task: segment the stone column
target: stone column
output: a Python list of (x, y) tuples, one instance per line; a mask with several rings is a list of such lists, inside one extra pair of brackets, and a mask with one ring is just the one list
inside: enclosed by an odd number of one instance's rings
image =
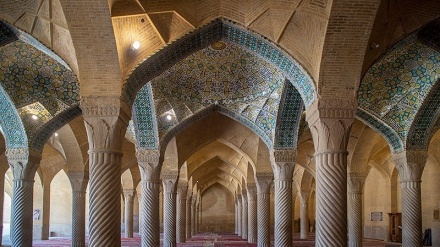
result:
[(247, 187), (248, 210), (248, 240), (249, 243), (257, 243), (257, 209), (256, 196), (257, 198), (256, 189), (257, 191), (256, 186), (255, 184), (248, 184)]
[[(0, 233), (3, 233), (3, 227), (4, 217), (3, 213), (4, 207), (4, 193), (0, 193)], [(5, 174), (8, 168), (8, 166), (6, 165), (1, 165), (0, 168), (0, 191), (4, 191)], [(2, 234), (0, 234), (0, 246), (2, 242)]]
[(139, 210), (139, 228), (138, 226), (139, 230), (139, 235), (141, 236), (143, 222), (142, 224), (142, 198), (141, 194), (142, 192), (138, 193), (140, 192), (138, 190), (137, 195), (138, 202), (139, 208), (138, 206)]
[(196, 233), (199, 233), (200, 231), (199, 227), (201, 223), (201, 212), (200, 203), (201, 205), (200, 200), (201, 200), (200, 195), (197, 196), (196, 209), (196, 228), (195, 226)]
[(7, 148), (6, 153), (7, 159), (13, 174), (13, 193), (11, 219), (11, 240), (12, 246), (28, 247), (32, 247), (33, 223), (33, 187), (35, 174), (41, 158), (41, 154), (26, 148)]
[(175, 174), (167, 174), (162, 176), (164, 201), (163, 199), (164, 213), (164, 224), (163, 245), (165, 247), (176, 247), (176, 194), (178, 174)]
[(49, 239), (49, 235), (50, 215), (50, 181), (45, 181), (47, 180), (43, 179), (43, 205), (41, 215), (42, 213), (42, 225), (41, 240), (47, 240)]
[(310, 192), (308, 191), (300, 191), (299, 195), (300, 197), (300, 238), (302, 239), (306, 239), (308, 238), (309, 230), (308, 204)]
[(237, 234), (238, 234), (238, 203), (237, 196), (234, 200), (235, 204), (234, 219), (234, 233)]
[(93, 247), (98, 246), (120, 246), (120, 241), (121, 231), (120, 227), (121, 221), (121, 206), (120, 195), (121, 189), (120, 172), (122, 153), (122, 145), (125, 133), (131, 113), (130, 108), (116, 96), (88, 96), (82, 98), (80, 102), (88, 138), (89, 148), (89, 226), (90, 230), (89, 235), (89, 246)]
[(242, 191), (242, 214), (241, 212), (242, 220), (242, 228), (241, 226), (242, 239), (247, 239), (248, 235), (248, 228), (247, 230), (248, 224), (248, 207), (247, 192), (244, 188)]
[(131, 189), (127, 189), (123, 191), (125, 200), (125, 237), (128, 238), (133, 238), (133, 206), (134, 200), (135, 190)]
[(187, 198), (186, 215), (186, 239), (190, 239), (192, 236), (191, 232), (192, 226), (192, 197), (189, 195)]
[(402, 247), (422, 247), (422, 221), (421, 198), (421, 178), (427, 158), (427, 150), (407, 150), (393, 155), (394, 162), (397, 167), (401, 181), (402, 195)]
[(319, 99), (312, 104), (307, 111), (306, 118), (310, 128), (314, 142), (315, 149), (316, 169), (316, 246), (334, 247), (347, 246), (347, 147), (351, 126), (355, 116), (355, 112), (357, 107), (356, 99), (336, 99), (332, 100), (326, 99)]
[(176, 214), (177, 218), (176, 231), (176, 242), (179, 243), (185, 243), (186, 241), (186, 209), (187, 199), (186, 201), (187, 195), (187, 184), (180, 184), (182, 185), (178, 185), (177, 192), (177, 210)]
[(274, 173), (275, 198), (275, 213), (274, 240), (275, 246), (292, 246), (292, 188), (294, 163), (296, 158), (296, 152), (293, 150), (274, 150), (274, 163), (272, 164)]
[(191, 209), (192, 213), (191, 222), (191, 235), (193, 236), (197, 234), (196, 229), (196, 220), (197, 212), (196, 208), (197, 206), (196, 204), (197, 198), (195, 194), (193, 194), (192, 199)]
[(71, 247), (85, 247), (85, 232), (86, 200), (86, 191), (88, 179), (88, 175), (83, 172), (77, 172), (69, 171), (67, 175), (68, 175), (71, 184), (72, 190), (72, 242)]
[(237, 230), (237, 234), (238, 236), (242, 236), (242, 204), (242, 197), (240, 193), (238, 196), (237, 194), (238, 207), (237, 212), (238, 210), (237, 217), (237, 226), (238, 224)]
[(257, 186), (257, 220), (258, 226), (257, 247), (270, 247), (270, 189), (273, 178), (272, 174), (257, 174), (257, 182), (256, 180)]
[(363, 233), (363, 227), (362, 214), (363, 216), (362, 207), (362, 196), (363, 185), (366, 177), (359, 174), (350, 173), (348, 177), (348, 227), (349, 247), (362, 247)]
[(141, 247), (159, 246), (160, 242), (160, 233), (159, 210), (159, 200), (160, 178), (160, 167), (159, 162), (160, 156), (158, 150), (137, 149), (136, 154), (141, 175), (142, 191), (141, 215), (142, 219), (141, 234)]

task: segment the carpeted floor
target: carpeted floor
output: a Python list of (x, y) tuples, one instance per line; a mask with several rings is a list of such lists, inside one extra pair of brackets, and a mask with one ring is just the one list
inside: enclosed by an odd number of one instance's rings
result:
[[(179, 247), (254, 247), (258, 245), (254, 244), (251, 244), (232, 233), (201, 233), (186, 241), (188, 243), (180, 243), (176, 245)], [(44, 241), (40, 240), (36, 240), (32, 243), (34, 247), (71, 247), (71, 242), (70, 238), (54, 237)], [(300, 239), (298, 234), (295, 234), (293, 238), (293, 246), (298, 247), (315, 247), (314, 235), (310, 235), (308, 239), (304, 240)], [(127, 238), (121, 237), (121, 247), (141, 247), (141, 240), (139, 235), (135, 234), (134, 238)], [(366, 239), (362, 245), (366, 247), (386, 247), (390, 246), (397, 247), (402, 245), (393, 243), (393, 244), (375, 240), (370, 240)], [(2, 246), (10, 246), (7, 239), (4, 239)], [(272, 241), (272, 246), (274, 246)]]

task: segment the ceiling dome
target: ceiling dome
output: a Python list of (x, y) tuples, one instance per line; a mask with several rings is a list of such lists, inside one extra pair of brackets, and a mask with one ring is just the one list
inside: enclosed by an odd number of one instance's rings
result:
[(218, 41), (186, 58), (166, 71), (152, 82), (155, 98), (157, 94), (162, 95), (167, 98), (171, 97), (177, 100), (182, 100), (206, 105), (215, 104), (226, 105), (240, 103), (250, 103), (259, 98), (265, 98), (272, 94), (272, 92), (283, 84), (284, 80), (283, 74), (277, 69), (266, 61), (234, 44), (229, 43), (222, 41)]

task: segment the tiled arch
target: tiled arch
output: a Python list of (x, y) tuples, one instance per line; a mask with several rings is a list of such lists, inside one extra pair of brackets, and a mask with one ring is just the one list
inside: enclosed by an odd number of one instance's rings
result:
[[(41, 150), (51, 133), (80, 114), (79, 103), (79, 84), (75, 75), (66, 63), (56, 54), (30, 35), (0, 20), (0, 55), (2, 59), (0, 63), (0, 82), (4, 89), (2, 90), (10, 99), (12, 106), (11, 111), (15, 112), (17, 118), (7, 117), (11, 114), (2, 111), (10, 123), (3, 124), (13, 126), (17, 128), (21, 126), (22, 133), (17, 134), (17, 130), (13, 131), (21, 143), (12, 146), (25, 146), (37, 150)], [(31, 114), (38, 116), (38, 120), (29, 119)], [(3, 126), (6, 133), (10, 127)]]
[(370, 127), (381, 133), (388, 143), (393, 153), (397, 153), (404, 150), (403, 149), (404, 147), (402, 141), (395, 131), (389, 126), (385, 123), (373, 116), (367, 112), (361, 109), (358, 109), (356, 113), (356, 117)]
[(277, 124), (275, 130), (275, 135), (274, 146), (276, 149), (289, 148), (296, 148), (298, 139), (299, 127), (301, 119), (301, 114), (303, 110), (304, 106), (299, 93), (296, 89), (290, 82), (286, 81), (284, 90), (282, 98), (280, 104), (278, 113)]
[[(396, 45), (373, 65), (367, 72), (361, 83), (358, 94), (358, 100), (359, 110), (357, 114), (364, 122), (376, 129), (385, 137), (394, 151), (407, 149), (408, 139), (417, 114), (421, 109), (423, 103), (434, 84), (438, 81), (440, 74), (440, 52), (423, 43), (415, 32), (403, 40)], [(432, 122), (432, 111), (430, 118), (422, 121)], [(412, 143), (419, 142), (413, 138)], [(413, 132), (412, 134), (420, 135)]]
[(440, 79), (432, 88), (415, 117), (408, 135), (407, 142), (407, 149), (420, 149), (427, 150), (428, 147), (431, 140), (431, 138), (440, 127)]
[(129, 76), (123, 88), (123, 97), (129, 104), (133, 103), (137, 93), (145, 84), (175, 64), (189, 55), (217, 41), (222, 40), (228, 41), (238, 45), (256, 54), (270, 63), (284, 73), (289, 80), (298, 90), (306, 106), (310, 105), (316, 97), (314, 82), (307, 72), (294, 60), (278, 47), (262, 37), (250, 31), (238, 26), (236, 23), (220, 18), (206, 25), (199, 28), (167, 46), (151, 56), (139, 65)]
[(2, 113), (0, 119), (0, 123), (2, 130), (3, 134), (5, 138), (7, 148), (20, 148), (28, 146), (28, 141), (24, 127), (20, 118), (16, 110), (14, 105), (7, 94), (4, 90), (0, 84), (0, 112)]
[[(247, 56), (251, 61), (259, 59), (269, 67), (273, 66), (286, 78), (290, 86), (290, 91), (294, 92), (282, 108), (287, 107), (283, 117), (279, 119), (279, 124), (285, 127), (289, 125), (289, 128), (283, 128), (279, 145), (290, 147), (296, 142), (298, 119), (293, 115), (286, 116), (291, 113), (300, 116), (304, 101), (310, 104), (315, 97), (314, 85), (308, 74), (294, 61), (272, 44), (251, 32), (237, 26), (233, 23), (222, 19), (218, 19), (187, 35), (146, 60), (135, 69), (124, 86), (124, 98), (130, 102), (135, 95), (133, 110), (135, 123), (136, 142), (139, 147), (156, 149), (162, 141), (166, 142), (169, 131), (175, 127), (180, 128), (182, 124), (163, 121), (158, 114), (163, 114), (166, 108), (181, 111), (177, 115), (186, 117), (193, 114), (200, 114), (206, 111), (199, 111), (205, 107), (194, 102), (174, 108), (163, 99), (155, 94), (165, 94), (159, 91), (163, 83), (157, 82), (156, 77), (161, 78), (164, 72), (170, 70), (175, 65), (187, 60), (187, 56), (192, 58), (196, 54), (201, 53), (197, 50), (205, 51), (207, 46), (218, 43), (226, 44), (227, 48), (237, 46), (254, 55)], [(270, 148), (274, 146), (274, 138), (279, 98), (272, 96), (281, 94), (273, 84), (270, 90), (274, 90), (269, 100), (262, 106), (257, 117), (252, 115), (250, 110), (242, 109), (243, 106), (233, 104), (225, 106), (221, 104), (212, 108), (240, 122), (251, 129), (259, 135)], [(137, 92), (136, 88), (150, 81), (156, 86), (144, 86)], [(291, 140), (284, 140), (284, 134), (293, 135)], [(153, 97), (157, 109), (153, 110)], [(272, 109), (271, 105), (275, 105), (277, 109)], [(223, 39), (224, 43), (220, 42), (215, 42)], [(151, 96), (145, 94), (149, 91)], [(159, 144), (158, 139), (162, 139)], [(270, 101), (275, 103), (266, 103)]]
[(159, 145), (159, 137), (157, 128), (156, 115), (155, 111), (154, 102), (152, 96), (151, 84), (149, 83), (144, 86), (139, 91), (136, 97), (133, 107), (133, 123), (134, 131), (136, 142), (136, 147), (157, 150)]

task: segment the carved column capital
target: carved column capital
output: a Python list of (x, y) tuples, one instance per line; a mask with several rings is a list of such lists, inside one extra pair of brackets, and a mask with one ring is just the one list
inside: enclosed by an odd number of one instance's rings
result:
[(401, 182), (416, 181), (421, 181), (421, 177), (426, 163), (428, 154), (426, 150), (407, 150), (393, 155), (393, 159), (398, 170), (400, 178), (401, 178)]
[(82, 172), (75, 172), (69, 171), (67, 174), (68, 177), (70, 181), (72, 187), (72, 191), (75, 192), (80, 192), (85, 193), (87, 187), (88, 179), (88, 173)]
[(134, 199), (134, 194), (135, 196), (136, 192), (134, 189), (125, 189), (124, 188), (123, 193), (126, 198)]
[(176, 191), (178, 176), (178, 174), (176, 173), (174, 174), (166, 174), (162, 175), (163, 189), (164, 193), (175, 193)]
[(131, 118), (131, 111), (129, 106), (117, 96), (96, 96), (92, 95), (90, 96), (86, 96), (81, 98), (80, 105), (83, 115), (85, 119), (92, 117), (107, 117), (105, 118), (119, 117), (123, 119), (128, 126), (128, 122)]
[(296, 150), (290, 149), (275, 149), (277, 150), (273, 150), (274, 161), (277, 163), (294, 163), (296, 159), (297, 155), (297, 154)]
[(348, 193), (357, 194), (362, 194), (364, 182), (365, 182), (366, 176), (361, 174), (353, 173), (349, 173), (347, 180), (348, 184)]
[(354, 99), (318, 99), (313, 102), (311, 106), (307, 109), (306, 114), (306, 120), (310, 125), (314, 125), (314, 123), (320, 119), (354, 119), (357, 108), (357, 99), (353, 98)]
[(178, 196), (182, 199), (187, 199), (187, 194), (188, 188), (187, 184), (178, 184), (177, 187), (177, 192)]
[(247, 184), (247, 195), (248, 201), (256, 201), (256, 198), (257, 188), (256, 184)]
[(239, 193), (236, 197), (239, 204), (243, 203), (242, 202), (242, 195), (240, 194)]
[(160, 154), (159, 150), (154, 150), (139, 148), (137, 149), (136, 150), (136, 155), (138, 163), (140, 170), (142, 180), (152, 182), (159, 182), (160, 178)]
[(262, 193), (266, 194), (270, 193), (270, 190), (273, 179), (273, 174), (269, 173), (260, 173), (256, 175), (257, 181), (256, 180), (257, 189), (257, 193)]
[(350, 129), (355, 117), (355, 113), (357, 109), (357, 103), (356, 99), (318, 99), (310, 106), (306, 113), (306, 121), (308, 122), (314, 142), (316, 153), (329, 152), (327, 151), (335, 152), (335, 150), (339, 150), (342, 152), (346, 152)]
[(247, 203), (247, 192), (245, 187), (243, 187), (241, 196), (242, 202), (243, 203)]
[(308, 190), (301, 190), (299, 194), (298, 194), (300, 198), (300, 202), (301, 204), (305, 203), (309, 203), (308, 202), (311, 192)]
[(7, 159), (13, 173), (14, 180), (20, 179), (21, 180), (25, 180), (34, 181), (34, 177), (39, 164), (41, 160), (41, 153), (27, 148), (8, 148), (5, 152)]

